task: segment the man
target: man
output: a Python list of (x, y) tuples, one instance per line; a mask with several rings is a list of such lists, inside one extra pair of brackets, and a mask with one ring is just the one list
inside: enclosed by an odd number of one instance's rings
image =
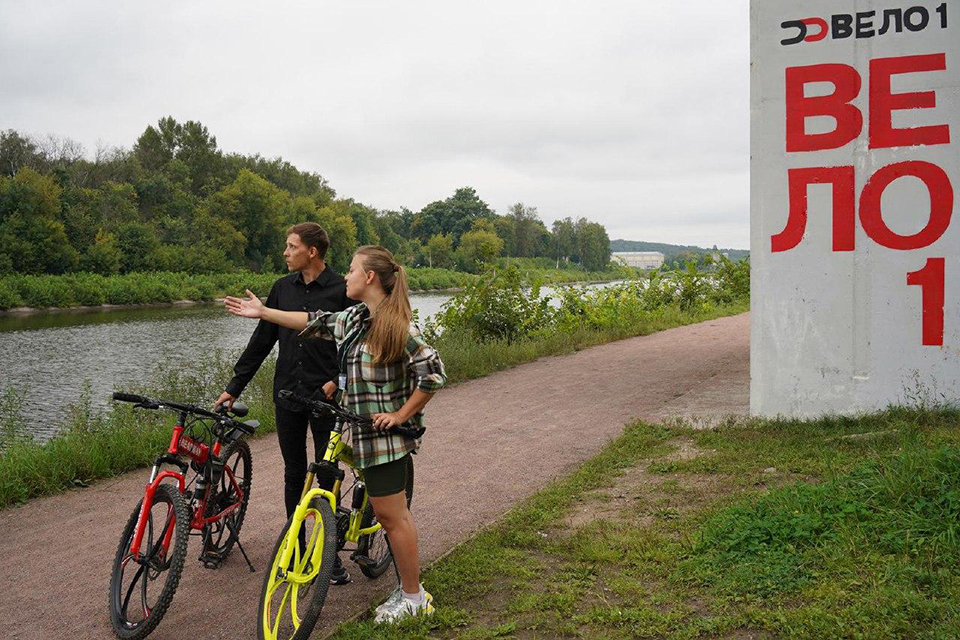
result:
[[(274, 380), (274, 397), (277, 433), (284, 464), (284, 494), (287, 518), (292, 514), (300, 498), (307, 471), (306, 434), (308, 424), (312, 432), (316, 459), (321, 459), (334, 423), (332, 416), (320, 418), (312, 416), (299, 405), (280, 399), (277, 394), (284, 389), (308, 398), (321, 391), (330, 398), (336, 389), (338, 376), (337, 350), (333, 342), (321, 340), (302, 340), (296, 331), (261, 320), (234, 369), (235, 373), (216, 403), (231, 406), (255, 374), (275, 344), (279, 341), (279, 351)], [(290, 274), (276, 281), (267, 298), (267, 306), (289, 311), (341, 311), (356, 303), (346, 297), (344, 278), (332, 270), (324, 261), (330, 242), (327, 233), (317, 223), (305, 222), (288, 228), (284, 256)], [(351, 580), (337, 557), (332, 580), (333, 584), (346, 584)]]

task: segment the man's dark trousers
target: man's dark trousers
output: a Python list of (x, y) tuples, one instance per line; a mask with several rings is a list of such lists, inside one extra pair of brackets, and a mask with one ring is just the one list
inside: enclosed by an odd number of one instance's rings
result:
[[(275, 409), (277, 433), (284, 464), (284, 495), (287, 517), (292, 516), (301, 496), (309, 462), (322, 460), (335, 420), (333, 416), (316, 417), (306, 412), (299, 412), (286, 409), (278, 405)], [(308, 425), (313, 436), (314, 456), (313, 460), (307, 460), (306, 441)], [(321, 486), (329, 491), (333, 486)]]

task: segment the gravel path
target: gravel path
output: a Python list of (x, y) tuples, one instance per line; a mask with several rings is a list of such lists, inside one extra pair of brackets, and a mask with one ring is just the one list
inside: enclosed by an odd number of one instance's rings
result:
[[(427, 409), (428, 432), (421, 454), (417, 456), (414, 514), (420, 533), (422, 562), (429, 563), (505, 512), (511, 506), (597, 452), (633, 418), (656, 420), (677, 415), (709, 422), (730, 413), (746, 414), (749, 403), (749, 313), (595, 347), (567, 356), (547, 358), (441, 391)], [(109, 573), (121, 529), (142, 493), (148, 472), (143, 469), (0, 512), (0, 638), (112, 638), (107, 605)], [(258, 573), (250, 574), (236, 550), (219, 571), (204, 570), (197, 561), (199, 539), (192, 538), (185, 571), (171, 608), (151, 638), (253, 638), (262, 574), (283, 520), (281, 459), (274, 436), (252, 441), (254, 468), (252, 496), (241, 539)], [(376, 581), (369, 581), (348, 561), (354, 584), (331, 588), (316, 636), (364, 608), (395, 585), (392, 570)]]

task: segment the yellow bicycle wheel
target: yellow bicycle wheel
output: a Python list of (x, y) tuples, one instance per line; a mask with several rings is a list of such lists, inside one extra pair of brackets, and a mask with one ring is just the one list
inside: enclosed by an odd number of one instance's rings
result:
[[(302, 520), (297, 521), (295, 515), (290, 518), (277, 540), (269, 569), (265, 576), (261, 597), (257, 626), (258, 637), (262, 640), (305, 639), (312, 633), (321, 612), (329, 587), (336, 551), (336, 528), (332, 511), (328, 502), (320, 496), (312, 499)], [(290, 558), (287, 563), (282, 562), (285, 555)]]

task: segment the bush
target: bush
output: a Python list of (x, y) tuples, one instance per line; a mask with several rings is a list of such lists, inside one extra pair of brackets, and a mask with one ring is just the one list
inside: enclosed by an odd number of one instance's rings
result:
[(101, 276), (97, 274), (87, 273), (78, 273), (67, 276), (67, 281), (69, 285), (73, 290), (74, 296), (78, 304), (88, 306), (96, 306), (105, 303), (107, 298), (106, 294), (105, 279)]
[(5, 310), (25, 305), (16, 288), (6, 279), (0, 279), (0, 310)]
[(68, 307), (76, 303), (70, 287), (63, 276), (47, 275), (49, 276), (21, 276), (10, 278), (20, 297), (26, 305), (39, 308), (48, 307)]
[(483, 274), (445, 304), (433, 323), (428, 324), (428, 332), (435, 336), (440, 330), (470, 334), (483, 341), (500, 339), (510, 341), (529, 336), (552, 325), (554, 312), (549, 303), (550, 297), (540, 298), (540, 286), (536, 283), (528, 289), (523, 286), (519, 271), (515, 266), (504, 270), (493, 268)]

